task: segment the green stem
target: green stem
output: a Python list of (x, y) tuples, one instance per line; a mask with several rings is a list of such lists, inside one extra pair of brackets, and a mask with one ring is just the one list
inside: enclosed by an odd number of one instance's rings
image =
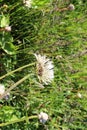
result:
[(10, 75), (15, 72), (19, 71), (25, 68), (30, 66), (35, 65), (35, 61), (34, 63), (28, 64), (19, 68), (16, 69), (10, 72), (9, 72), (6, 74), (0, 77), (0, 79), (2, 79), (9, 75)]
[(28, 121), (30, 119), (38, 118), (38, 116), (34, 115), (36, 116), (24, 117), (23, 117), (20, 119), (15, 120), (10, 122), (10, 121), (6, 123), (1, 123), (0, 126), (3, 126), (1, 127), (5, 126), (15, 123), (25, 121), (25, 120)]
[(13, 85), (9, 88), (7, 90), (4, 94), (0, 96), (0, 99), (2, 99), (13, 89), (24, 81), (28, 78), (29, 78), (30, 75), (32, 75), (32, 74), (28, 74), (28, 75), (24, 77), (18, 81)]

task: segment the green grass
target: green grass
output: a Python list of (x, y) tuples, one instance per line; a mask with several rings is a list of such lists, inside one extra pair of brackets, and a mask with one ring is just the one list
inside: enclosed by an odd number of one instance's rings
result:
[[(46, 0), (42, 2), (39, 1), (33, 2), (33, 8), (29, 9), (25, 8), (21, 1), (17, 1), (11, 0), (13, 1), (5, 3), (8, 4), (8, 8), (6, 11), (2, 10), (3, 14), (8, 14), (10, 18), (10, 24), (12, 27), (12, 32), (7, 32), (9, 37), (13, 37), (13, 43), (16, 49), (14, 54), (11, 55), (6, 53), (2, 48), (0, 49), (1, 53), (1, 64), (0, 75), (1, 77), (7, 73), (7, 76), (1, 79), (1, 83), (5, 85), (6, 89), (7, 89), (28, 74), (30, 74), (30, 77), (16, 87), (10, 92), (10, 96), (8, 100), (4, 99), (0, 100), (0, 122), (1, 130), (47, 130), (47, 128), (50, 130), (86, 130), (87, 124), (87, 37), (86, 39), (87, 33), (87, 15), (86, 17), (87, 10), (86, 8), (87, 2), (77, 1), (73, 0), (72, 2), (75, 6), (75, 11), (66, 11), (62, 12), (54, 11), (55, 1), (51, 2), (50, 1), (46, 2)], [(33, 53), (37, 53), (45, 55), (53, 61), (54, 67), (54, 73), (55, 77), (53, 82), (49, 85), (44, 85), (44, 88), (40, 88), (37, 82), (39, 82), (36, 73), (36, 66), (31, 63), (37, 62), (33, 54)], [(36, 116), (42, 111), (45, 112), (49, 115), (49, 119), (45, 125), (41, 124)], [(59, 8), (65, 7), (69, 4), (68, 1), (64, 3), (60, 0), (58, 4), (57, 0), (55, 4), (59, 5)], [(9, 72), (26, 65), (31, 64), (33, 65), (12, 73), (10, 74)], [(81, 99), (78, 95), (79, 92), (82, 96)], [(2, 0), (2, 5), (6, 2)], [(34, 8), (37, 4), (38, 8)], [(0, 32), (0, 36), (2, 36), (2, 32)], [(28, 117), (30, 118), (28, 121)]]

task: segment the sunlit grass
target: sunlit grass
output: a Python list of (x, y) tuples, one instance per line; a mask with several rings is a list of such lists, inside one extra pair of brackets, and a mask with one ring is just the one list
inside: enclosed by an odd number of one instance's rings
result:
[[(6, 2), (8, 5), (8, 10), (3, 14), (9, 14), (10, 18), (10, 25), (12, 26), (12, 30), (10, 34), (13, 38), (13, 44), (17, 47), (15, 54), (11, 55), (7, 54), (1, 50), (1, 64), (0, 75), (1, 83), (5, 85), (7, 91), (11, 86), (15, 86), (10, 92), (10, 96), (8, 100), (4, 99), (0, 100), (0, 124), (2, 130), (17, 130), (21, 129), (26, 130), (48, 130), (46, 129), (53, 130), (85, 130), (87, 126), (87, 93), (86, 95), (87, 87), (87, 40), (86, 36), (87, 34), (86, 27), (87, 29), (86, 15), (87, 9), (86, 11), (86, 6), (87, 2), (84, 3), (80, 0), (81, 2), (74, 1), (75, 9), (76, 10), (70, 11), (59, 12), (54, 10), (55, 7), (55, 1), (53, 2), (48, 1), (46, 5), (46, 0), (42, 2), (38, 0), (33, 4), (33, 7), (29, 9), (25, 8), (21, 1), (16, 1)], [(34, 53), (45, 55), (53, 61), (54, 67), (54, 79), (51, 84), (45, 85), (40, 83), (37, 77), (35, 61)], [(37, 116), (42, 111), (48, 113), (49, 119), (45, 124), (41, 124)], [(68, 2), (64, 3), (60, 1), (56, 1), (56, 4), (61, 8), (65, 7), (69, 4)], [(29, 78), (25, 80), (16, 86), (15, 84), (23, 78), (30, 74)], [(37, 8), (34, 7), (38, 4)], [(43, 85), (44, 88), (40, 86)], [(4, 2), (3, 0), (2, 6)]]

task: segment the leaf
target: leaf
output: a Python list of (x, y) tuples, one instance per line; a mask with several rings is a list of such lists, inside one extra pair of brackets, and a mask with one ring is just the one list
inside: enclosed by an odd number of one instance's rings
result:
[(15, 109), (13, 107), (9, 106), (3, 106), (1, 110), (1, 112), (5, 113), (6, 114), (12, 114), (13, 113)]
[(33, 6), (37, 6), (42, 7), (48, 3), (49, 3), (49, 0), (48, 1), (46, 0), (42, 1), (38, 0), (34, 0), (33, 2)]
[(9, 16), (5, 16), (3, 15), (1, 19), (0, 27), (1, 25), (1, 27), (5, 27), (9, 25)]
[(14, 121), (18, 119), (16, 115), (13, 115), (9, 121)]
[[(16, 110), (15, 109), (14, 107), (11, 107), (11, 106), (4, 106), (1, 108), (1, 110), (0, 110), (0, 120), (3, 120), (4, 119), (4, 121), (8, 122), (8, 121), (14, 121), (14, 120), (17, 120), (18, 119), (17, 116), (15, 115)], [(4, 118), (5, 118), (5, 119)]]
[(13, 38), (9, 33), (5, 33), (3, 37), (4, 38), (0, 38), (0, 45), (3, 50), (8, 54), (13, 55), (11, 54), (15, 54), (16, 50), (16, 48), (13, 44)]
[(2, 48), (6, 53), (12, 55), (10, 54), (15, 54), (15, 46), (12, 44), (14, 43), (9, 42), (5, 43), (2, 47)]

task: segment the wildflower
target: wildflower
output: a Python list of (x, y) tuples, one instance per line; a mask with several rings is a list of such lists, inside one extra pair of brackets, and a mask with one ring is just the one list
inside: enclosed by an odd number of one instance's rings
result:
[(11, 26), (6, 26), (5, 29), (6, 31), (10, 32), (11, 30)]
[(82, 96), (78, 91), (77, 96), (78, 98), (82, 98)]
[[(0, 84), (0, 95), (1, 97), (4, 93), (5, 95), (5, 86), (2, 84)], [(10, 93), (7, 93), (4, 97), (5, 100), (8, 100), (10, 96)]]
[(47, 85), (48, 84), (52, 81), (54, 77), (54, 73), (53, 68), (54, 67), (52, 63), (53, 62), (49, 60), (51, 59), (46, 58), (46, 56), (42, 56), (39, 54), (40, 55), (35, 54), (35, 56), (37, 60), (37, 66), (36, 64), (37, 70), (37, 74), (40, 81)]
[(24, 5), (30, 8), (32, 3), (32, 0), (23, 0)]
[(5, 88), (3, 84), (0, 84), (0, 95), (3, 95), (5, 91)]
[(38, 115), (38, 117), (40, 121), (40, 122), (44, 124), (48, 119), (48, 115), (46, 113), (42, 112)]
[(68, 10), (72, 10), (70, 11), (75, 10), (75, 6), (72, 4), (71, 3), (68, 7)]
[(7, 9), (8, 7), (9, 6), (5, 4), (4, 3), (3, 8)]

